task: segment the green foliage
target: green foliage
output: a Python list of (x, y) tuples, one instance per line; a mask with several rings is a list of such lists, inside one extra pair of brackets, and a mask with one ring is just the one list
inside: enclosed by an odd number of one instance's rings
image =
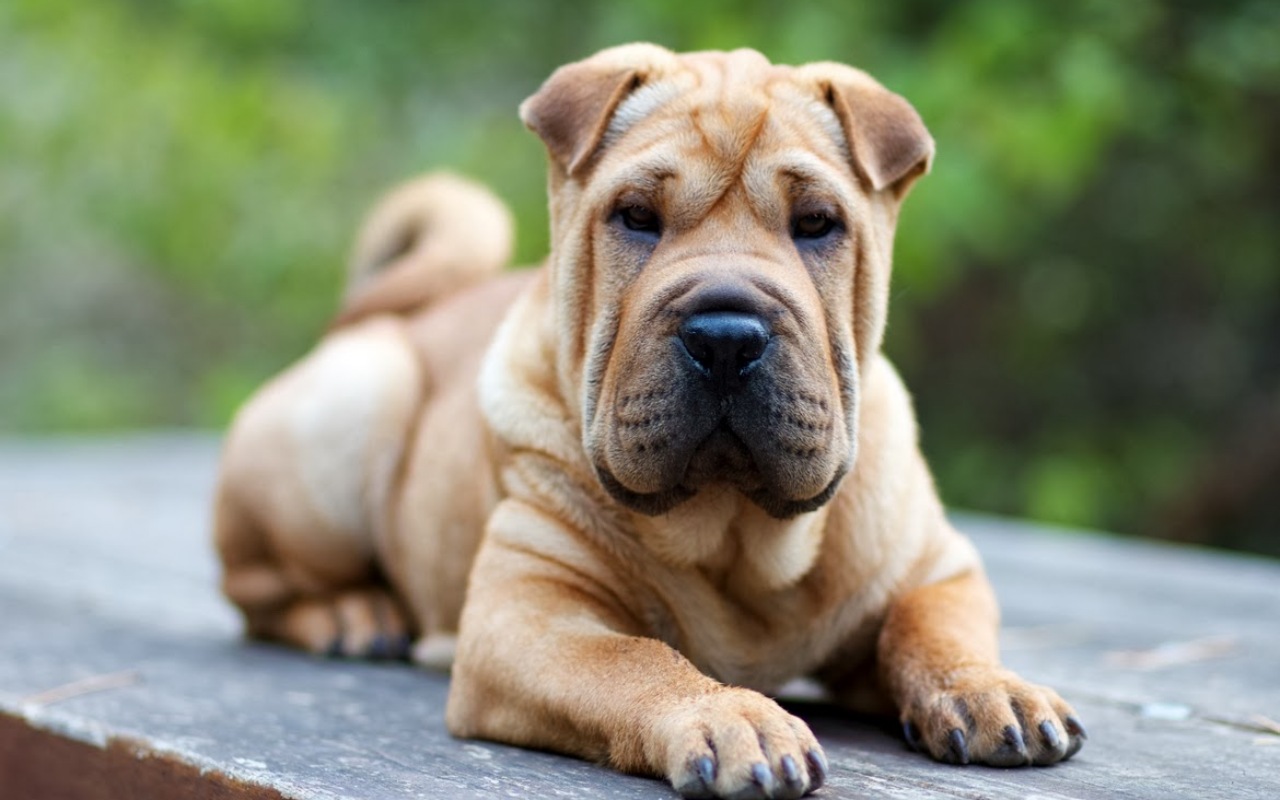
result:
[(0, 15), (0, 430), (41, 431), (164, 425), (221, 425), (253, 387), (307, 349), (333, 309), (347, 247), (360, 214), (387, 185), (427, 168), (448, 167), (483, 179), (512, 204), (520, 221), (519, 258), (535, 262), (546, 249), (542, 150), (513, 111), (555, 66), (611, 44), (647, 38), (677, 49), (755, 47), (782, 63), (834, 59), (862, 66), (913, 101), (939, 141), (936, 168), (907, 202), (899, 238), (888, 347), (917, 396), (926, 450), (949, 502), (1068, 523), (1166, 534), (1171, 513), (1204, 520), (1176, 535), (1280, 553), (1262, 497), (1280, 481), (1280, 456), (1249, 457), (1255, 473), (1228, 514), (1179, 504), (1241, 465), (1237, 445), (1260, 423), (1280, 431), (1280, 293), (1276, 225), (1280, 215), (1280, 5), (1263, 0), (1203, 3), (1089, 0), (1064, 5), (1010, 0), (798, 3), (658, 0), (647, 4), (492, 0), (484, 4), (273, 0), (185, 0), (181, 2), (8, 0)]

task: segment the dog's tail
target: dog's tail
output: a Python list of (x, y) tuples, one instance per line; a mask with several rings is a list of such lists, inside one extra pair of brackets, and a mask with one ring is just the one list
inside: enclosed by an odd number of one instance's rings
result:
[(331, 327), (336, 328), (378, 313), (409, 313), (439, 300), (467, 286), (494, 275), (510, 263), (515, 229), (509, 210), (491, 191), (472, 181), (446, 173), (431, 173), (407, 182), (388, 193), (366, 217), (350, 257), (347, 282), (339, 311)]

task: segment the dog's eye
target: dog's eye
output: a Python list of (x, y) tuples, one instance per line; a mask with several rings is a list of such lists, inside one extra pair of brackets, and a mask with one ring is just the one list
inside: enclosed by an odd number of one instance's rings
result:
[(626, 228), (633, 231), (652, 233), (656, 234), (661, 232), (661, 222), (656, 212), (644, 206), (636, 205), (631, 205), (619, 209), (618, 214)]
[(836, 220), (824, 213), (810, 213), (797, 217), (792, 223), (792, 237), (798, 239), (818, 239), (824, 237), (833, 230), (836, 225)]

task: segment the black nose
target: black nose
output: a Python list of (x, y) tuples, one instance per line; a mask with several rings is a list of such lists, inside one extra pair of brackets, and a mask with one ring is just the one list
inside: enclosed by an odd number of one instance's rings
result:
[(694, 314), (685, 320), (679, 329), (679, 336), (688, 353), (699, 367), (717, 381), (732, 382), (744, 377), (749, 368), (761, 358), (770, 340), (770, 334), (764, 320), (752, 314), (729, 311), (714, 311)]

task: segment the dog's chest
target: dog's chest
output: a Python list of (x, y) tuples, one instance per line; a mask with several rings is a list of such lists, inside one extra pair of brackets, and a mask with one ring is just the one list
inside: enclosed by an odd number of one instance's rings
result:
[(841, 657), (856, 659), (869, 655), (872, 641), (888, 601), (870, 586), (869, 591), (837, 594), (823, 581), (805, 581), (794, 587), (746, 596), (730, 580), (693, 570), (658, 582), (658, 594), (644, 613), (654, 635), (680, 651), (703, 672), (725, 683), (771, 692), (793, 678), (810, 674), (829, 662), (834, 652), (840, 651)]
[(641, 546), (632, 565), (637, 584), (649, 587), (640, 611), (654, 636), (672, 645), (706, 673), (722, 681), (767, 691), (824, 666), (838, 649), (842, 658), (859, 658), (869, 648), (896, 581), (880, 547), (857, 548), (848, 536), (835, 536), (827, 509), (787, 520), (774, 520), (730, 493), (700, 497), (679, 512), (637, 525), (636, 540)]

